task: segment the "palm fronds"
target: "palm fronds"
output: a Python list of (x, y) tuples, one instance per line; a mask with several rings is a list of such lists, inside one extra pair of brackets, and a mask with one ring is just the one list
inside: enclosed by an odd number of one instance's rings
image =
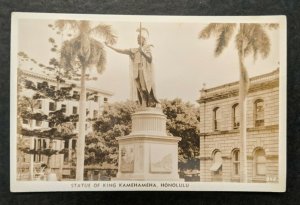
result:
[(254, 60), (256, 60), (258, 52), (265, 59), (268, 55), (270, 51), (270, 40), (262, 24), (241, 24), (240, 26), (240, 30), (237, 35), (236, 38), (236, 46), (238, 50), (239, 54), (245, 57), (252, 53), (253, 55)]
[(57, 29), (58, 28), (59, 31), (62, 31), (68, 29), (75, 31), (80, 28), (79, 27), (78, 21), (72, 20), (58, 20), (56, 21), (55, 21), (54, 25)]
[(223, 49), (228, 46), (228, 44), (233, 34), (235, 26), (237, 26), (234, 24), (222, 24), (218, 30), (218, 35), (217, 44), (215, 50), (215, 55), (218, 56), (222, 53)]
[(97, 71), (100, 75), (105, 70), (106, 60), (106, 52), (104, 49), (104, 48), (103, 44), (99, 42), (94, 39), (91, 39), (90, 46), (91, 52), (89, 60), (91, 66), (92, 65), (96, 65)]
[(95, 65), (98, 73), (102, 73), (105, 69), (106, 59), (106, 53), (103, 44), (97, 40), (91, 37), (92, 35), (96, 37), (103, 38), (107, 43), (112, 44), (116, 43), (117, 37), (113, 32), (111, 26), (109, 25), (100, 24), (93, 28), (91, 28), (89, 21), (68, 21), (60, 20), (56, 22), (56, 26), (61, 29), (65, 29), (69, 26), (74, 29), (78, 29), (79, 35), (72, 39), (64, 42), (61, 51), (61, 66), (65, 68), (69, 72), (74, 70), (75, 64), (78, 60), (86, 67)]
[(73, 64), (78, 54), (79, 48), (79, 44), (76, 38), (74, 39), (65, 41), (62, 46), (61, 51), (60, 61), (61, 67), (65, 68), (67, 70), (73, 70)]
[[(76, 58), (81, 56), (83, 54), (80, 54), (80, 49), (83, 43), (79, 37), (78, 37), (68, 41), (66, 41), (63, 46), (61, 50), (61, 66), (65, 68), (66, 70), (71, 71), (74, 69), (74, 63), (76, 60)], [(86, 61), (86, 66), (89, 66), (96, 65), (97, 71), (98, 73), (102, 73), (105, 69), (106, 59), (106, 54), (103, 44), (92, 38), (90, 38), (88, 43), (89, 51), (88, 59)]]
[(98, 37), (103, 38), (107, 43), (112, 45), (116, 43), (117, 39), (117, 37), (114, 33), (110, 25), (100, 24), (98, 25), (92, 29), (91, 29), (90, 33)]
[(211, 23), (202, 30), (199, 34), (199, 38), (207, 39), (210, 38), (211, 35), (215, 35), (217, 38), (217, 44), (215, 50), (215, 55), (218, 56), (222, 53), (223, 49), (228, 46), (228, 44), (234, 32), (234, 30), (236, 26), (236, 24), (232, 23), (223, 24), (217, 23)]
[(264, 26), (270, 29), (278, 29), (279, 28), (279, 24), (277, 23), (271, 23), (267, 24), (264, 24)]
[(207, 26), (200, 32), (198, 37), (203, 39), (207, 39), (210, 38), (211, 34), (215, 34), (218, 29), (218, 28), (220, 24), (216, 23), (211, 23)]

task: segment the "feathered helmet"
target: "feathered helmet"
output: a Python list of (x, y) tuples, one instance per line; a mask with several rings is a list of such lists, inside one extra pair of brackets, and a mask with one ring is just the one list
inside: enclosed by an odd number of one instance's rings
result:
[(138, 35), (140, 35), (144, 38), (146, 42), (149, 40), (149, 33), (147, 29), (143, 27), (139, 27), (139, 29), (138, 27), (136, 31), (138, 32)]

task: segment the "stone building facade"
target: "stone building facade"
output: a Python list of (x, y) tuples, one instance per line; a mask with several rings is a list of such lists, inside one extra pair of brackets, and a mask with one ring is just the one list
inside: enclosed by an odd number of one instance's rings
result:
[[(68, 153), (54, 155), (51, 157), (50, 164), (51, 169), (55, 171), (59, 179), (65, 177), (70, 177), (75, 167), (72, 163), (76, 158), (75, 151), (77, 138), (73, 138), (68, 141), (54, 140), (53, 145), (53, 149), (60, 150), (68, 147)], [(104, 104), (108, 102), (113, 93), (103, 90), (97, 88), (87, 87), (87, 93), (93, 93), (94, 99), (92, 100), (88, 100), (86, 104), (87, 118), (93, 119), (98, 117), (102, 111)], [(18, 177), (20, 180), (30, 178), (29, 173), (30, 166), (37, 167), (37, 168), (42, 164), (46, 164), (48, 157), (40, 154), (23, 154), (18, 150), (17, 158)], [(21, 70), (21, 75), (25, 82), (27, 80), (33, 82), (38, 87), (40, 83), (47, 82), (49, 86), (55, 88), (57, 85), (56, 80), (50, 76), (25, 70)], [(32, 149), (45, 149), (49, 147), (49, 139), (34, 137), (18, 136), (22, 141), (22, 143), (27, 144)], [(79, 100), (65, 100), (65, 101), (57, 103), (57, 109), (64, 108), (66, 116), (79, 113)], [(38, 105), (35, 109), (39, 112), (43, 113), (47, 115), (56, 109), (53, 102), (49, 99), (39, 99)], [(27, 120), (23, 119), (21, 121), (21, 126), (30, 129), (46, 129), (50, 127), (49, 123), (45, 121), (40, 121), (32, 120), (31, 126)], [(34, 93), (34, 91), (24, 88), (20, 94), (22, 96), (31, 97)], [(76, 87), (71, 90), (71, 95), (80, 95), (80, 87), (78, 83), (75, 83)], [(87, 120), (86, 127), (86, 133), (92, 132), (92, 123)], [(69, 86), (72, 82), (65, 82), (59, 86), (64, 87)], [(78, 134), (79, 131), (78, 122), (73, 124)]]
[[(238, 81), (224, 85), (207, 89), (203, 88), (198, 102), (200, 105), (200, 129), (201, 133), (200, 140), (200, 181), (207, 182), (215, 181), (232, 182), (240, 182), (240, 157), (241, 142), (239, 128)], [(247, 138), (246, 142), (247, 150), (247, 166), (248, 182), (278, 182), (278, 156), (279, 132), (279, 69), (272, 72), (251, 78), (247, 101)]]

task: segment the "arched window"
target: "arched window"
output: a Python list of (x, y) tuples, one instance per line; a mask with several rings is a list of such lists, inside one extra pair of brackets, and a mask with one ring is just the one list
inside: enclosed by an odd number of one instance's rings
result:
[(222, 161), (223, 163), (221, 153), (219, 150), (217, 150), (213, 152), (213, 162), (211, 168), (210, 166), (210, 171), (212, 171), (212, 177), (213, 181), (222, 181)]
[(255, 127), (264, 126), (264, 101), (261, 99), (259, 99), (254, 102), (254, 121)]
[(216, 131), (220, 129), (220, 117), (221, 119), (220, 113), (220, 109), (221, 108), (217, 107), (213, 109), (213, 130)]
[(264, 150), (260, 148), (261, 149), (257, 149), (254, 154), (254, 170), (255, 176), (262, 176), (260, 177), (266, 176), (266, 159), (265, 152)]
[(239, 122), (239, 104), (237, 103), (233, 105), (232, 108), (232, 117), (233, 129), (237, 129), (238, 128), (240, 123)]
[(232, 175), (236, 177), (240, 175), (240, 151), (238, 149), (234, 149), (236, 150), (233, 150), (232, 155)]

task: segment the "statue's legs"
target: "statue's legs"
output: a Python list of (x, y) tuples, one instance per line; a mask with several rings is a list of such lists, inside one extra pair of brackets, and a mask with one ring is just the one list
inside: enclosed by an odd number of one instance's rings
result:
[(141, 86), (139, 78), (138, 78), (134, 81), (136, 82), (136, 86), (138, 94), (139, 102), (141, 106), (146, 107), (147, 107), (147, 103), (148, 105), (147, 100), (147, 91), (143, 91), (142, 86)]
[(143, 90), (144, 100), (145, 98), (146, 106), (149, 107), (150, 106), (149, 101), (149, 95), (147, 90), (145, 90), (147, 91)]

